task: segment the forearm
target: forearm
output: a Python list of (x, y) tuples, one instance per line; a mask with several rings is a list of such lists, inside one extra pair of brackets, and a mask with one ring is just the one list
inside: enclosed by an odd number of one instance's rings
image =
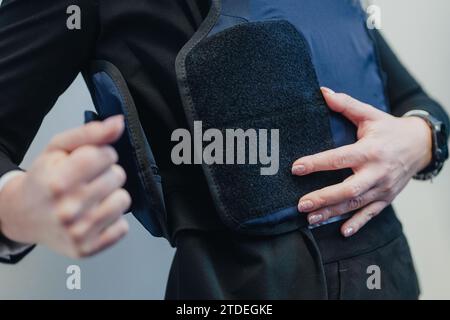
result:
[(391, 108), (391, 113), (396, 116), (402, 116), (410, 110), (418, 109), (426, 111), (441, 121), (449, 128), (450, 124), (449, 116), (442, 106), (428, 95), (400, 61), (379, 32), (374, 32), (375, 41), (379, 54), (381, 66), (387, 76), (386, 83), (386, 89)]
[[(39, 128), (43, 119), (60, 95), (70, 84), (84, 65), (89, 61), (96, 35), (97, 16), (95, 0), (65, 0), (57, 1), (47, 0), (35, 1), (19, 0), (7, 1), (1, 2), (0, 15), (0, 177), (11, 171), (20, 170), (19, 165)], [(24, 246), (6, 239), (0, 232), (0, 262), (17, 262), (30, 248), (21, 253)], [(78, 5), (83, 11), (83, 29), (75, 32), (66, 28), (66, 8), (73, 4)], [(10, 199), (6, 199), (6, 203), (0, 203), (0, 222), (6, 224), (4, 216), (11, 213)], [(19, 203), (25, 196), (20, 193), (15, 201)]]
[(7, 263), (17, 263), (31, 251), (34, 247), (34, 245), (26, 244), (19, 243), (11, 240), (4, 236), (2, 232), (3, 226), (3, 215), (4, 213), (2, 208), (6, 207), (1, 202), (6, 201), (1, 195), (4, 187), (13, 179), (25, 173), (19, 170), (15, 170), (9, 172), (2, 176), (0, 178), (0, 262)]
[(2, 233), (3, 225), (3, 218), (4, 210), (1, 210), (6, 207), (2, 202), (2, 191), (6, 185), (8, 183), (18, 175), (21, 173), (23, 174), (18, 165), (13, 162), (10, 155), (8, 155), (4, 149), (0, 147), (0, 263), (5, 263), (12, 264), (17, 263), (25, 257), (34, 247), (34, 245), (24, 244), (10, 240)]
[(403, 116), (408, 112), (412, 110), (422, 110), (426, 111), (441, 121), (445, 124), (446, 128), (450, 128), (450, 124), (449, 117), (444, 108), (438, 103), (425, 93), (421, 87), (418, 88), (407, 93), (403, 99), (394, 104), (393, 103), (392, 114), (396, 116)]

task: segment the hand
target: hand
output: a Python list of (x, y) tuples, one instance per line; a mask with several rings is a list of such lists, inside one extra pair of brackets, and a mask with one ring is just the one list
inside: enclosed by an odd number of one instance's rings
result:
[(128, 232), (128, 225), (122, 215), (129, 207), (131, 202), (129, 194), (121, 188), (125, 182), (126, 175), (123, 169), (116, 164), (118, 157), (114, 149), (108, 145), (120, 137), (124, 129), (124, 121), (122, 116), (115, 116), (103, 122), (92, 122), (82, 127), (68, 131), (54, 137), (46, 149), (32, 165), (29, 171), (14, 178), (6, 184), (0, 195), (0, 232), (11, 240), (23, 243), (34, 243), (43, 244), (62, 254), (75, 258), (93, 255), (120, 240)]
[(370, 219), (377, 215), (394, 200), (397, 195), (401, 192), (413, 176), (428, 165), (432, 157), (432, 145), (431, 130), (425, 120), (415, 117), (397, 118), (343, 94), (338, 94), (327, 88), (322, 88), (322, 92), (330, 109), (343, 115), (357, 127), (357, 142), (353, 144), (298, 159), (293, 165), (292, 172), (296, 175), (306, 175), (315, 172), (351, 168), (354, 173), (342, 183), (324, 188), (306, 195), (299, 200), (299, 212), (307, 213), (310, 225), (325, 221), (332, 217), (338, 216), (357, 210), (353, 217), (344, 223), (341, 229), (342, 234), (346, 237), (352, 236), (362, 228)]

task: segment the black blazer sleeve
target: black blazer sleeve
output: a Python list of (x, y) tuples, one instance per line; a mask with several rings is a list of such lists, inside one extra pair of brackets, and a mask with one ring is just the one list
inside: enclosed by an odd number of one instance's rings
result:
[[(60, 95), (65, 91), (88, 60), (95, 42), (97, 25), (96, 0), (4, 0), (0, 8), (0, 176), (9, 171), (17, 169), (39, 128), (44, 117), (52, 107)], [(68, 18), (67, 9), (69, 5), (78, 5), (81, 10), (81, 30), (69, 30), (66, 23)], [(16, 262), (18, 257), (10, 257), (10, 262)]]
[(436, 118), (445, 123), (446, 127), (450, 129), (450, 124), (449, 117), (444, 108), (437, 102), (430, 97), (402, 64), (380, 33), (376, 30), (374, 37), (379, 54), (381, 66), (386, 75), (387, 94), (391, 107), (392, 114), (396, 116), (401, 116), (411, 110), (418, 109), (427, 111)]
[[(41, 0), (37, 1), (21, 0), (5, 0), (0, 8), (0, 176), (12, 169), (16, 169), (20, 163), (39, 128), (44, 117), (52, 107), (60, 95), (64, 92), (74, 79), (88, 59), (95, 41), (96, 18), (95, 1), (91, 0)], [(65, 24), (69, 16), (66, 12), (69, 5), (78, 5), (81, 10), (82, 25), (80, 30), (69, 30)]]

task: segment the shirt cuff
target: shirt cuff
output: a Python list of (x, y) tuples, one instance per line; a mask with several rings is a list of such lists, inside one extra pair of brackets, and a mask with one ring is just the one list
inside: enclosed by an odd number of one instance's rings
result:
[[(8, 239), (0, 233), (0, 260), (6, 262), (16, 262), (18, 257), (22, 256), (32, 249), (33, 245), (19, 243), (12, 241)], [(4, 187), (10, 180), (19, 175), (25, 173), (19, 170), (15, 170), (7, 173), (0, 178), (0, 193)]]

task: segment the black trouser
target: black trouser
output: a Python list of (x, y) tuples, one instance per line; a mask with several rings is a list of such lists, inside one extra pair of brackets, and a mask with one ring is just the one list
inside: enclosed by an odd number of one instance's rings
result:
[[(417, 299), (419, 295), (419, 287), (411, 256), (407, 242), (403, 234), (401, 225), (390, 206), (352, 238), (344, 239), (339, 232), (342, 221), (312, 230), (305, 229), (273, 237), (249, 237), (226, 232), (212, 234), (200, 232), (183, 232), (178, 239), (178, 247), (171, 270), (166, 295), (166, 299)], [(367, 282), (373, 271), (369, 267), (374, 265), (379, 267), (380, 273), (381, 288), (369, 289)]]

